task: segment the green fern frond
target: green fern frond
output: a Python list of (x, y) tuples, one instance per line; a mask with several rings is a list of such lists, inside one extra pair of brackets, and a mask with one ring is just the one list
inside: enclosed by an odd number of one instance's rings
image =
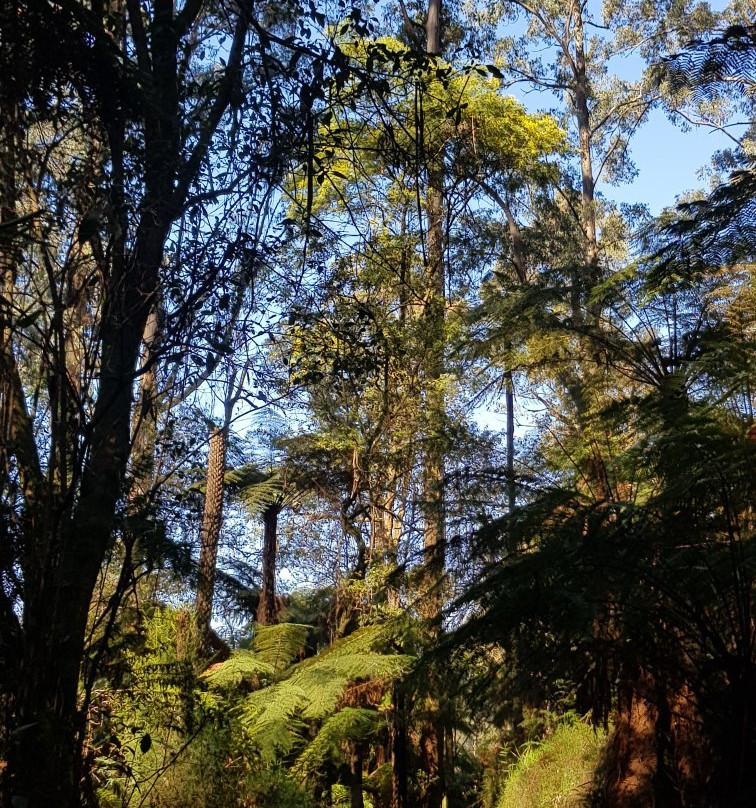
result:
[(414, 661), (414, 657), (408, 655), (392, 654), (381, 654), (373, 652), (365, 652), (341, 656), (328, 660), (324, 666), (336, 676), (340, 676), (349, 681), (360, 679), (378, 679), (385, 680), (395, 678), (407, 672)]
[(394, 646), (394, 642), (398, 637), (402, 630), (396, 621), (387, 620), (380, 624), (370, 625), (362, 627), (347, 636), (336, 641), (316, 657), (306, 661), (304, 664), (317, 664), (321, 659), (357, 654), (375, 652), (381, 653)]
[[(332, 786), (331, 791), (332, 804), (333, 808), (348, 808), (352, 805), (350, 788), (340, 783), (337, 783)], [(363, 792), (363, 800), (364, 808), (374, 808), (373, 798), (369, 793)]]
[(310, 626), (293, 623), (281, 623), (273, 626), (256, 626), (253, 641), (254, 652), (260, 660), (272, 667), (276, 673), (280, 673), (288, 668), (301, 652), (305, 645)]
[(293, 772), (301, 776), (316, 771), (327, 761), (340, 762), (343, 755), (342, 745), (345, 740), (363, 740), (377, 732), (384, 719), (378, 711), (362, 708), (345, 708), (326, 721), (317, 736), (307, 747), (294, 764)]
[(395, 636), (396, 628), (388, 622), (380, 625), (366, 626), (339, 640), (318, 655), (297, 665), (288, 680), (306, 693), (308, 701), (303, 710), (303, 717), (309, 719), (322, 719), (335, 710), (349, 684), (356, 681), (377, 680), (389, 681), (407, 673), (414, 662), (414, 657), (407, 655), (381, 653)]
[(205, 680), (209, 686), (219, 689), (226, 689), (239, 686), (243, 682), (258, 683), (262, 680), (271, 680), (275, 673), (275, 667), (261, 659), (255, 652), (241, 649), (234, 652), (230, 658), (221, 663), (214, 665), (202, 674), (201, 678)]
[(229, 492), (239, 501), (243, 504), (248, 513), (252, 516), (257, 516), (268, 507), (280, 501), (282, 494), (282, 482), (278, 471), (264, 472), (252, 464), (248, 464), (227, 471), (224, 476), (224, 480)]
[(305, 719), (321, 719), (336, 709), (348, 685), (357, 680), (389, 680), (397, 678), (408, 671), (413, 661), (411, 657), (403, 655), (385, 655), (369, 652), (332, 656), (326, 653), (318, 664), (306, 667), (295, 672), (288, 681), (300, 688), (307, 694), (308, 702), (301, 713)]
[(238, 467), (228, 469), (224, 475), (224, 481), (227, 487), (234, 493), (241, 489), (259, 484), (268, 481), (275, 474), (260, 470), (259, 467), (253, 464), (246, 464)]
[(314, 721), (330, 720), (351, 683), (363, 681), (390, 681), (405, 674), (415, 662), (410, 655), (380, 653), (378, 649), (386, 647), (396, 629), (384, 625), (365, 627), (339, 641), (318, 655), (285, 670), (305, 639), (308, 627), (296, 624), (281, 624), (277, 626), (259, 628), (254, 641), (255, 654), (286, 676), (282, 680), (250, 695), (242, 707), (242, 722), (248, 737), (266, 761), (272, 761), (279, 755), (286, 755), (302, 742), (303, 730)]
[(306, 726), (299, 716), (308, 699), (302, 688), (293, 686), (288, 680), (252, 693), (242, 705), (241, 720), (247, 736), (259, 753), (263, 761), (268, 764), (273, 762), (277, 757), (289, 754), (296, 744), (301, 742), (302, 732)]
[(250, 515), (257, 515), (263, 512), (266, 508), (279, 502), (282, 496), (282, 490), (281, 483), (276, 474), (269, 479), (253, 485), (240, 489), (236, 495)]

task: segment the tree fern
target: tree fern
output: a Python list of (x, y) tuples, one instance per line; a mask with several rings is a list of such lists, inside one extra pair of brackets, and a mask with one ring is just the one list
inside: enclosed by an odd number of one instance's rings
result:
[(350, 683), (356, 680), (377, 679), (387, 681), (397, 678), (409, 668), (412, 658), (399, 655), (384, 655), (371, 652), (339, 656), (322, 660), (319, 664), (297, 671), (290, 680), (293, 685), (301, 688), (307, 695), (307, 703), (303, 705), (302, 716), (307, 719), (322, 719), (336, 709)]
[[(251, 515), (257, 515), (268, 505), (278, 500), (282, 494), (282, 483), (278, 471), (263, 471), (253, 464), (246, 464), (241, 466), (227, 470), (224, 474), (224, 485), (226, 490), (243, 504)], [(206, 489), (206, 482), (204, 478), (190, 485), (189, 490), (204, 493)], [(202, 468), (195, 471), (205, 473)]]
[(322, 767), (325, 762), (339, 762), (343, 754), (343, 744), (345, 740), (365, 740), (379, 730), (382, 720), (381, 713), (371, 709), (347, 707), (326, 720), (317, 736), (298, 758), (293, 768), (294, 773), (303, 776)]
[(258, 515), (268, 506), (279, 501), (283, 494), (283, 486), (280, 474), (276, 471), (264, 472), (253, 465), (248, 464), (226, 472), (225, 480), (229, 490), (244, 506), (250, 515)]
[(248, 740), (266, 764), (274, 762), (276, 758), (288, 755), (295, 746), (300, 743), (306, 726), (300, 717), (303, 705), (307, 704), (307, 695), (302, 689), (285, 681), (260, 690), (247, 697), (241, 707), (241, 722)]
[[(283, 678), (278, 682), (249, 695), (241, 706), (241, 719), (248, 739), (266, 760), (273, 760), (276, 756), (289, 754), (298, 744), (303, 743), (303, 729), (315, 726), (318, 721), (326, 721), (337, 712), (350, 685), (359, 681), (389, 682), (405, 674), (414, 662), (414, 658), (407, 655), (381, 653), (379, 649), (386, 646), (387, 641), (396, 631), (391, 625), (368, 626), (341, 640), (316, 656), (301, 662), (280, 674)], [(268, 640), (288, 624), (283, 624), (260, 631), (257, 639), (266, 654), (276, 645)]]
[(288, 623), (256, 628), (253, 640), (253, 650), (241, 649), (235, 650), (228, 659), (211, 667), (202, 675), (202, 679), (213, 689), (228, 689), (246, 683), (258, 687), (272, 682), (276, 676), (289, 669), (304, 646), (310, 626)]

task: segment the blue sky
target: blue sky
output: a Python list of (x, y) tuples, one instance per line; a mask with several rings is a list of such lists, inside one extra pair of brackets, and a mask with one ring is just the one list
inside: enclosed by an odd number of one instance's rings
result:
[[(688, 191), (708, 187), (707, 179), (698, 174), (709, 165), (715, 151), (733, 147), (733, 142), (721, 132), (702, 126), (694, 126), (685, 131), (671, 122), (663, 110), (658, 108), (652, 111), (646, 123), (636, 133), (631, 142), (631, 155), (640, 173), (631, 184), (610, 187), (604, 186), (600, 189), (605, 195), (619, 202), (635, 203), (640, 202), (647, 204), (653, 214), (658, 214), (663, 208), (674, 204), (676, 197)], [(612, 59), (611, 69), (632, 80), (639, 78), (645, 65), (640, 57), (631, 54)], [(710, 0), (709, 5), (715, 11), (723, 11), (728, 3), (724, 0)], [(599, 3), (591, 2), (596, 17), (600, 17)]]
[(697, 176), (702, 167), (706, 167), (715, 151), (732, 146), (732, 142), (718, 131), (702, 127), (693, 127), (690, 131), (684, 132), (670, 122), (661, 110), (653, 110), (649, 120), (637, 133), (632, 142), (632, 155), (639, 172), (632, 184), (602, 188), (604, 194), (620, 202), (642, 202), (648, 204), (653, 214), (659, 213), (661, 209), (674, 203), (675, 197), (687, 191), (708, 186), (706, 180)]

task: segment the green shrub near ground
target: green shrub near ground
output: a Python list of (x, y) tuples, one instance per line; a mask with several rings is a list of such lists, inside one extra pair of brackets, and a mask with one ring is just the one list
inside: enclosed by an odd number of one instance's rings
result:
[(560, 724), (549, 737), (540, 743), (527, 745), (506, 775), (496, 808), (581, 808), (588, 803), (592, 790), (595, 771), (599, 764), (602, 751), (606, 743), (606, 733), (579, 721)]

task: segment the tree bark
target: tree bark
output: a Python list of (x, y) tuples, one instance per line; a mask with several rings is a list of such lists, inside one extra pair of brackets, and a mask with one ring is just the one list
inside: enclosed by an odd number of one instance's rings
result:
[(160, 306), (157, 302), (151, 310), (148, 317), (143, 338), (142, 367), (139, 382), (139, 399), (134, 413), (132, 427), (131, 480), (129, 498), (136, 508), (143, 507), (152, 487), (155, 477), (155, 455), (159, 409), (159, 396), (157, 380), (157, 365), (162, 340)]
[[(425, 143), (427, 172), (426, 207), (427, 233), (426, 282), (423, 315), (426, 328), (425, 384), (424, 388), (427, 431), (423, 475), (424, 566), (420, 595), (422, 616), (431, 622), (437, 619), (443, 606), (442, 584), (445, 564), (444, 427), (446, 405), (443, 387), (446, 291), (444, 259), (444, 180), (443, 147), (439, 134), (433, 133), (435, 137)], [(444, 741), (444, 726), (435, 689), (437, 682), (431, 681), (424, 705), (425, 716), (421, 722), (421, 761), (428, 782), (422, 801), (425, 808), (441, 808), (445, 796)], [(441, 0), (429, 0), (426, 22), (426, 50), (429, 56), (436, 57), (441, 54)]]
[(210, 632), (218, 547), (223, 517), (224, 480), (226, 460), (227, 436), (226, 430), (215, 428), (210, 437), (210, 442), (204, 508), (200, 535), (201, 541), (195, 609), (197, 627), (202, 648), (207, 648)]
[(659, 710), (654, 700), (654, 686), (650, 675), (641, 673), (622, 693), (609, 754), (609, 770), (610, 778), (607, 784), (606, 799), (606, 808), (650, 808), (655, 804), (654, 789), (654, 779), (659, 766), (657, 742), (657, 725)]
[[(444, 567), (445, 517), (444, 508), (444, 456), (443, 431), (445, 412), (445, 396), (441, 387), (443, 371), (445, 304), (443, 169), (442, 147), (437, 142), (429, 147), (437, 153), (427, 154), (427, 194), (426, 199), (427, 245), (425, 301), (423, 315), (426, 325), (427, 352), (425, 362), (425, 408), (428, 427), (427, 444), (423, 469), (424, 539), (426, 575), (423, 597), (427, 602), (424, 608), (427, 617), (434, 618), (441, 607), (439, 587)], [(426, 23), (426, 50), (430, 56), (440, 56), (440, 0), (430, 0)]]
[(588, 289), (599, 280), (598, 253), (595, 201), (595, 179), (593, 170), (591, 148), (592, 136), (589, 104), (590, 90), (587, 71), (582, 10), (578, 9), (574, 17), (575, 22), (574, 93), (573, 101), (578, 129), (581, 172), (581, 197), (584, 243), (584, 259), (588, 274)]
[(278, 607), (276, 595), (277, 528), (278, 519), (281, 509), (280, 503), (272, 503), (263, 510), (263, 521), (262, 584), (257, 613), (257, 622), (262, 626), (275, 625), (278, 621)]
[[(505, 374), (506, 433), (507, 459), (507, 484), (508, 512), (510, 516), (514, 511), (516, 504), (515, 457), (515, 429), (514, 408), (515, 402), (513, 373), (509, 368)], [(522, 244), (522, 238), (520, 228), (508, 201), (502, 199), (501, 201), (507, 220), (508, 230), (511, 242), (512, 262), (519, 282), (524, 285), (527, 281), (526, 264)]]

